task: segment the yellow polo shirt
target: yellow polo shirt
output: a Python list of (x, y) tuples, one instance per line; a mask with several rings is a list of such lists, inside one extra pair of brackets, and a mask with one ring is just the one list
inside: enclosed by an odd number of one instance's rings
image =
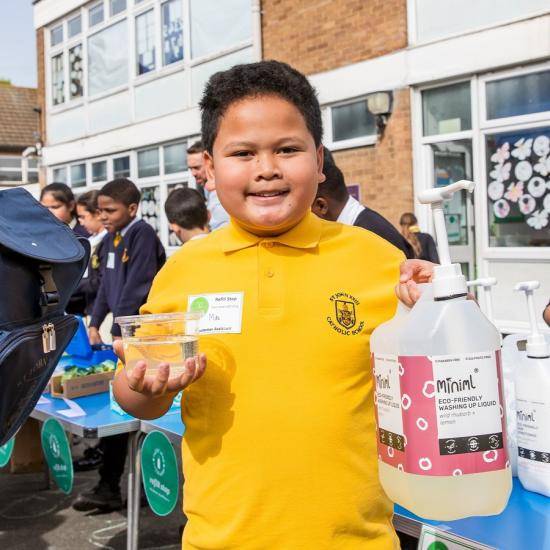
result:
[(143, 313), (186, 311), (190, 294), (243, 292), (242, 327), (240, 334), (224, 333), (200, 337), (200, 346), (209, 359), (204, 377), (185, 390), (181, 414), (187, 430), (182, 445), (184, 472), (184, 511), (188, 519), (183, 538), (184, 549), (292, 550), (351, 549), (386, 550), (400, 547), (391, 523), (392, 507), (378, 481), (369, 338), (373, 329), (393, 315), (396, 303), (393, 290), (403, 256), (397, 248), (367, 230), (324, 221), (309, 213), (297, 226), (279, 237), (264, 238), (248, 233), (233, 222), (201, 240), (190, 242), (170, 258), (155, 280)]

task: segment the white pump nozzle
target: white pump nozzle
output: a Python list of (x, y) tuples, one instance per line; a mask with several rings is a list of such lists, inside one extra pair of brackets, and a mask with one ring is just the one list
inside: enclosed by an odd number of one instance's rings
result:
[(527, 344), (526, 348), (528, 357), (539, 358), (550, 357), (550, 349), (543, 335), (539, 332), (537, 324), (533, 298), (533, 292), (540, 287), (539, 281), (524, 281), (516, 284), (515, 289), (517, 291), (523, 291), (526, 295), (531, 332), (527, 340)]
[(483, 296), (486, 316), (492, 321), (493, 317), (492, 301), (491, 296), (491, 287), (497, 284), (497, 279), (494, 277), (484, 277), (473, 280), (467, 282), (467, 287), (479, 287)]
[(445, 298), (467, 294), (466, 281), (461, 271), (460, 264), (451, 264), (449, 247), (443, 208), (443, 202), (451, 199), (454, 193), (461, 190), (466, 190), (471, 193), (474, 189), (474, 182), (466, 180), (461, 180), (447, 186), (428, 189), (418, 194), (418, 201), (423, 204), (430, 204), (434, 220), (434, 226), (437, 239), (437, 244), (441, 265), (434, 267), (433, 285), (435, 298)]

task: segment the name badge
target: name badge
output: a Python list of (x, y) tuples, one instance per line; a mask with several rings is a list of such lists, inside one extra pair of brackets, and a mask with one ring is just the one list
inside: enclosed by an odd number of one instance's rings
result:
[(191, 295), (188, 298), (188, 311), (199, 312), (203, 314), (198, 323), (198, 334), (217, 334), (228, 333), (241, 334), (242, 324), (243, 292), (233, 292), (231, 293), (222, 293)]
[(110, 269), (114, 269), (115, 267), (115, 253), (113, 252), (109, 252), (108, 255), (107, 261), (106, 268)]

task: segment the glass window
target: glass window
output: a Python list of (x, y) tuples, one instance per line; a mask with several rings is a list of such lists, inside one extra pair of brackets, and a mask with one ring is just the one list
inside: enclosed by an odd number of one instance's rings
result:
[(19, 157), (0, 157), (0, 181), (21, 182), (22, 180), (22, 159)]
[[(464, 179), (472, 180), (472, 148), (470, 140), (458, 140), (432, 144), (434, 173), (434, 186), (445, 186)], [(468, 233), (468, 201), (472, 198), (467, 192), (454, 194), (451, 200), (444, 203), (445, 219), (449, 243), (453, 245), (468, 245), (469, 238)]]
[(155, 69), (155, 39), (154, 16), (154, 11), (150, 10), (136, 17), (136, 39), (137, 61), (137, 74), (142, 75)]
[(160, 188), (157, 186), (153, 187), (147, 187), (141, 188), (141, 195), (140, 210), (142, 219), (152, 226), (158, 235), (160, 235)]
[(92, 183), (107, 181), (107, 161), (100, 161), (92, 163)]
[(64, 26), (60, 25), (53, 28), (50, 32), (50, 46), (54, 46), (63, 42), (63, 27)]
[(138, 152), (138, 177), (142, 178), (154, 176), (159, 176), (159, 148), (153, 148), (146, 150)]
[(61, 167), (59, 168), (54, 168), (52, 172), (53, 183), (54, 182), (63, 183), (67, 183), (67, 168), (65, 167)]
[(88, 80), (89, 92), (91, 96), (117, 86), (123, 85), (128, 82), (128, 51), (127, 24), (125, 19), (91, 36), (88, 42)]
[(88, 14), (89, 20), (89, 27), (92, 27), (100, 23), (104, 20), (104, 10), (103, 1), (101, 3), (89, 8)]
[(113, 174), (114, 178), (130, 178), (130, 156), (122, 157), (113, 159)]
[(223, 9), (219, 9), (218, 0), (190, 0), (191, 24), (191, 40), (192, 54), (194, 58), (203, 56), (217, 52), (252, 39), (252, 29), (251, 4), (250, 0), (224, 0)]
[(81, 30), (81, 16), (79, 15), (68, 21), (68, 34), (69, 38), (77, 35), (80, 34)]
[(187, 170), (187, 162), (186, 145), (182, 143), (170, 145), (164, 147), (164, 170), (166, 174), (170, 174), (180, 172)]
[(488, 82), (486, 86), (486, 107), (488, 119), (493, 119), (550, 111), (550, 71), (546, 71)]
[(111, 16), (118, 15), (116, 14), (120, 13), (126, 9), (126, 0), (110, 0), (110, 10)]
[(77, 164), (79, 165), (74, 165), (70, 167), (71, 173), (71, 187), (75, 188), (76, 187), (81, 187), (86, 186), (86, 164)]
[(171, 0), (162, 4), (162, 27), (163, 49), (163, 64), (166, 65), (179, 61), (183, 59), (183, 30), (182, 7), (181, 0)]
[(333, 141), (341, 141), (376, 134), (376, 125), (374, 116), (368, 111), (366, 99), (358, 102), (337, 106), (331, 108)]
[(550, 188), (547, 184), (550, 174), (550, 127), (511, 132), (486, 136), (487, 167), (487, 182), (489, 233), (489, 243), (491, 247), (550, 246), (549, 218), (550, 214)]
[(63, 53), (53, 57), (51, 61), (52, 79), (52, 104), (57, 105), (62, 103), (65, 101), (64, 84), (64, 74)]
[(422, 91), (423, 117), (423, 129), (424, 135), (432, 135), (463, 131), (471, 129), (470, 82), (456, 84)]
[(83, 93), (83, 75), (82, 52), (82, 45), (79, 44), (69, 50), (69, 91), (71, 99), (82, 97)]

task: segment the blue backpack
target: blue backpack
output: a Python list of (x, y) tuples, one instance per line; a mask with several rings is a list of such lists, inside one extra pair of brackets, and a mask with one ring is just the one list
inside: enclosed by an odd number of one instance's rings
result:
[(86, 238), (77, 238), (69, 227), (59, 221), (23, 188), (0, 191), (0, 445), (4, 444), (14, 435), (36, 404), (64, 350), (78, 327), (77, 317), (63, 313), (70, 298), (76, 288), (87, 266), (91, 248)]

